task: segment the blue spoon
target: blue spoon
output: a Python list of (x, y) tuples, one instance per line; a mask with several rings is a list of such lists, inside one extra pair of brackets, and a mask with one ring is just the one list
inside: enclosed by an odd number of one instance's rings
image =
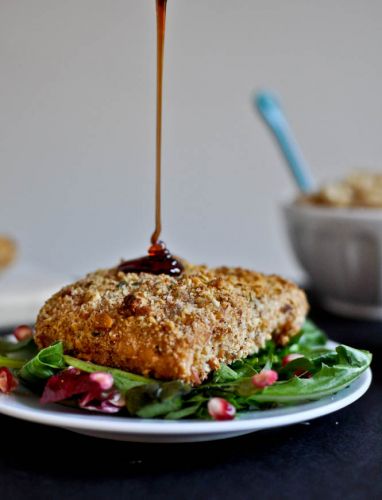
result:
[(300, 190), (304, 193), (312, 192), (314, 188), (314, 182), (308, 165), (305, 161), (298, 145), (294, 138), (290, 128), (276, 97), (270, 92), (263, 91), (257, 93), (255, 97), (255, 104), (262, 117), (274, 135), (291, 171)]

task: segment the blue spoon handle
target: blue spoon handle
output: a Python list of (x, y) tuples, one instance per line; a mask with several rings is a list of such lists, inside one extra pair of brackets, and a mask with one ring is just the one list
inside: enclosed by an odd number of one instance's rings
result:
[(314, 188), (314, 182), (308, 165), (305, 161), (298, 145), (294, 138), (290, 128), (276, 98), (271, 94), (267, 92), (261, 92), (256, 95), (256, 105), (258, 110), (266, 123), (274, 135), (300, 190), (305, 193), (313, 192)]

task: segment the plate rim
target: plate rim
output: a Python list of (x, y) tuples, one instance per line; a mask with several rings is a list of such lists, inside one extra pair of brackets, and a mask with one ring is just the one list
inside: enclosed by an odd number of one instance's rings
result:
[[(43, 408), (26, 407), (18, 401), (18, 395), (14, 393), (9, 395), (0, 394), (0, 413), (12, 417), (31, 422), (79, 431), (83, 430), (108, 433), (112, 434), (151, 435), (213, 434), (267, 429), (300, 423), (330, 414), (351, 404), (364, 395), (370, 386), (372, 379), (372, 372), (369, 367), (360, 377), (346, 388), (331, 396), (305, 404), (290, 406), (294, 411), (280, 415), (270, 415), (258, 416), (260, 412), (249, 412), (236, 419), (228, 421), (218, 421), (189, 420), (177, 421), (153, 419), (139, 419), (106, 415), (88, 414), (79, 413), (80, 409), (73, 413), (63, 413), (59, 410), (53, 410), (58, 406), (53, 404)], [(350, 392), (339, 399), (334, 398), (345, 391)], [(272, 410), (264, 410), (268, 412), (276, 412), (286, 407)], [(20, 407), (11, 405), (9, 401), (19, 403)]]

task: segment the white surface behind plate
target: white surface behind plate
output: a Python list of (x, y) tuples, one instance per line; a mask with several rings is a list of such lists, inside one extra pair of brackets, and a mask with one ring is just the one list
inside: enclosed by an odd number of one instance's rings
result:
[[(341, 175), (355, 166), (381, 169), (382, 5), (381, 0), (292, 0), (177, 0), (168, 2), (168, 35), (166, 46), (163, 144), (163, 237), (173, 251), (196, 263), (236, 265), (293, 275), (297, 265), (288, 247), (278, 203), (284, 191), (294, 196), (295, 186), (266, 127), (252, 109), (251, 96), (255, 89), (270, 88), (279, 92), (292, 127), (319, 182)], [(1, 0), (0, 5), (0, 86), (1, 104), (0, 127), (0, 231), (14, 234), (33, 260), (58, 271), (82, 273), (113, 264), (120, 258), (143, 255), (154, 224), (155, 96), (155, 0)]]
[(66, 283), (70, 281), (70, 278), (50, 272), (27, 263), (16, 263), (14, 266), (0, 274), (0, 329), (14, 326), (23, 323), (33, 323), (40, 308), (47, 298), (62, 287)]

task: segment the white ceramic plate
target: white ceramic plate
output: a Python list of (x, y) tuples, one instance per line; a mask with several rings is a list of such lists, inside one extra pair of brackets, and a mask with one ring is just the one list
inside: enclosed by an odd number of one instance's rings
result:
[(289, 425), (303, 422), (332, 413), (349, 405), (361, 397), (367, 390), (373, 377), (369, 368), (362, 376), (347, 388), (332, 396), (313, 402), (290, 407), (247, 413), (231, 421), (224, 421), (220, 422), (191, 420), (175, 421), (133, 419), (133, 418), (92, 414), (58, 405), (41, 406), (36, 396), (23, 389), (9, 395), (0, 395), (0, 413), (36, 423), (59, 427), (90, 436), (125, 441), (148, 442), (190, 442), (214, 440), (238, 436), (256, 431)]

